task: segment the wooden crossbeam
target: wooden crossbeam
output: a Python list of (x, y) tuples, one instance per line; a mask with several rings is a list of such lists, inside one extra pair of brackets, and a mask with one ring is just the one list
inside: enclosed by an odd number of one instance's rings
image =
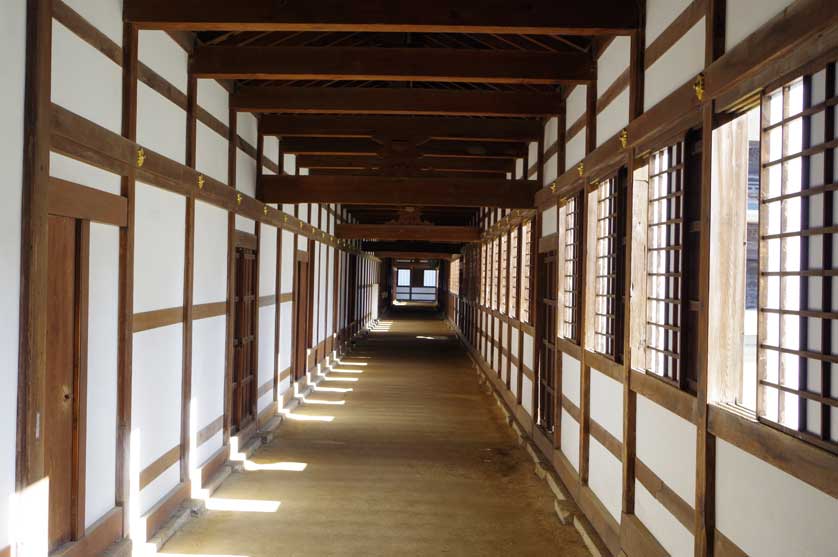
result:
[(346, 3), (339, 0), (291, 0), (284, 2), (273, 0), (248, 0), (240, 2), (225, 0), (126, 0), (124, 7), (124, 21), (135, 24), (142, 29), (242, 31), (297, 31), (410, 32), (595, 35), (626, 34), (638, 27), (640, 16), (637, 4), (623, 0), (588, 0), (571, 6), (551, 0), (531, 0), (527, 2), (507, 2), (500, 0), (462, 0), (419, 2), (392, 2), (382, 1)]
[(376, 137), (450, 139), (489, 141), (535, 141), (543, 129), (541, 122), (535, 119), (488, 118), (422, 117), (405, 118), (401, 117), (367, 116), (325, 116), (310, 114), (272, 114), (263, 116), (261, 120), (262, 133), (269, 136), (294, 137)]
[(459, 226), (380, 224), (337, 224), (335, 228), (335, 237), (343, 239), (361, 240), (412, 241), (427, 241), (451, 243), (464, 243), (480, 241), (480, 231), (477, 227)]
[(455, 254), (439, 252), (422, 252), (400, 251), (376, 251), (372, 254), (381, 259), (387, 258), (398, 259), (433, 259), (452, 260)]
[[(507, 159), (487, 159), (422, 156), (417, 159), (416, 167), (421, 170), (458, 171), (464, 171), (468, 172), (477, 171), (504, 174), (513, 170), (513, 162)], [(302, 154), (297, 156), (297, 165), (302, 168), (341, 169), (354, 169), (358, 170), (380, 168), (387, 162), (382, 158), (377, 156), (364, 156), (352, 155), (344, 156), (322, 155), (310, 155)]]
[[(371, 139), (363, 138), (329, 138), (295, 137), (283, 139), (281, 146), (284, 153), (299, 155), (305, 154), (316, 155), (371, 155), (382, 154), (386, 152), (387, 146)], [(481, 158), (515, 158), (525, 156), (527, 148), (525, 143), (499, 142), (489, 142), (485, 143), (472, 141), (433, 140), (424, 143), (417, 148), (418, 154), (439, 157)], [(410, 144), (400, 146), (406, 150), (413, 150)]]
[(317, 87), (252, 87), (243, 87), (230, 96), (230, 106), (237, 111), (261, 113), (268, 112), (349, 114), (391, 114), (528, 117), (548, 116), (556, 113), (561, 102), (561, 95), (557, 92), (445, 90), (402, 88), (339, 88)]
[(359, 169), (337, 168), (314, 168), (309, 170), (309, 175), (340, 175), (345, 176), (349, 175), (362, 176), (382, 176), (391, 175), (413, 177), (459, 178), (493, 178), (498, 177), (498, 173), (491, 172), (469, 171), (422, 170), (414, 170), (395, 173), (389, 173), (381, 169)]
[(338, 203), (345, 204), (477, 207), (530, 208), (534, 206), (534, 195), (539, 186), (536, 181), (523, 180), (426, 178), (343, 176), (292, 176), (266, 175), (259, 178), (257, 198), (266, 203)]
[(197, 48), (194, 53), (193, 70), (196, 77), (218, 79), (304, 80), (345, 81), (349, 80), (384, 81), (464, 82), (555, 85), (590, 83), (597, 75), (592, 55), (579, 51), (557, 52), (511, 50), (420, 48), (321, 47), (208, 46)]

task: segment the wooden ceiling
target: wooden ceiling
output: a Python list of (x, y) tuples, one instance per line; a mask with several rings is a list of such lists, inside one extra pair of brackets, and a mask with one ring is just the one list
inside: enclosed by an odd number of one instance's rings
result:
[[(522, 200), (499, 186), (514, 169), (515, 159), (527, 156), (527, 145), (542, 133), (542, 120), (560, 111), (563, 87), (591, 82), (596, 76), (596, 53), (615, 35), (633, 32), (640, 20), (639, 0), (531, 0), (522, 3), (503, 0), (429, 0), (422, 2), (311, 0), (125, 0), (125, 18), (143, 29), (196, 32), (191, 71), (198, 77), (232, 81), (231, 105), (238, 111), (260, 113), (262, 133), (280, 138), (282, 151), (296, 155), (299, 167), (309, 169), (311, 180), (260, 184), (259, 195), (275, 198), (292, 185), (296, 199), (335, 194), (331, 201), (349, 204), (351, 213), (362, 223), (381, 224), (396, 220), (407, 205), (415, 207), (425, 221), (441, 225), (474, 225), (478, 205), (520, 207)], [(428, 192), (435, 192), (444, 197), (427, 204)], [(535, 191), (536, 184), (519, 184), (524, 192)]]

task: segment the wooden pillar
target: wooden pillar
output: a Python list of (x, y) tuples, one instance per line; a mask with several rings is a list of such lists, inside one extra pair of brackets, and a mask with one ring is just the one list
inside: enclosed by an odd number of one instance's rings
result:
[[(234, 307), (235, 285), (235, 211), (229, 211), (228, 216), (227, 261), (227, 285), (225, 367), (224, 396), (224, 446), (229, 443), (231, 431), (232, 409), (232, 379), (233, 373)], [(234, 189), (236, 188), (237, 123), (237, 113), (232, 107), (229, 111), (228, 146), (228, 186)]]
[[(130, 521), (130, 453), (132, 418), (132, 391), (134, 260), (135, 207), (136, 167), (131, 167), (121, 181), (121, 195), (127, 199), (127, 226), (120, 229), (118, 333), (117, 428), (117, 443), (116, 504), (123, 507), (123, 536), (128, 538)], [(123, 61), (122, 136), (136, 142), (137, 117), (138, 29), (130, 24), (125, 24), (123, 38)]]
[[(279, 376), (282, 370), (280, 369), (279, 360), (281, 341), (281, 312), (282, 278), (283, 238), (283, 227), (277, 227), (276, 250), (275, 279), (275, 315), (274, 328), (275, 332), (274, 345), (273, 401), (278, 403)], [(284, 155), (280, 147), (278, 150), (277, 173), (282, 176), (285, 172), (284, 169)], [(282, 211), (282, 204), (277, 204), (278, 209)]]
[(25, 102), (24, 111), (24, 146), (22, 202), (21, 289), (19, 351), (16, 482), (19, 491), (40, 479), (45, 475), (44, 444), (41, 432), (46, 398), (46, 365), (48, 230), (48, 190), (50, 154), (52, 6), (51, 0), (28, 0), (27, 6)]
[[(636, 453), (636, 410), (637, 394), (631, 389), (632, 349), (632, 309), (630, 305), (632, 286), (632, 248), (634, 207), (633, 203), (634, 173), (637, 168), (634, 151), (630, 149), (627, 153), (627, 179), (625, 211), (625, 240), (624, 291), (623, 299), (627, 306), (623, 313), (623, 437), (621, 449), (622, 471), (622, 513), (632, 515), (635, 511)], [(644, 102), (645, 62), (645, 0), (641, 5), (641, 25), (631, 36), (629, 79), (629, 118), (630, 122), (642, 114)], [(645, 187), (644, 183), (638, 187)]]
[[(190, 416), (192, 384), (192, 347), (193, 313), (194, 259), (195, 196), (191, 193), (186, 198), (185, 223), (185, 247), (183, 297), (182, 393), (181, 410), (181, 481), (189, 480), (190, 440)], [(190, 69), (187, 87), (186, 166), (196, 169), (197, 142), (196, 138), (197, 126), (197, 81)]]

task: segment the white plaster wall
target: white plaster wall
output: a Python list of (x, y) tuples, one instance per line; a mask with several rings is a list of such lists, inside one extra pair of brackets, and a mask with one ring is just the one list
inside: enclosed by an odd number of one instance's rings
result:
[(614, 98), (597, 116), (596, 141), (596, 145), (599, 146), (612, 139), (624, 128), (628, 125), (629, 115), (629, 89), (627, 86), (623, 91)]
[(574, 166), (584, 158), (585, 154), (585, 145), (586, 129), (582, 128), (574, 137), (569, 139), (566, 145), (566, 168), (570, 168)]
[(182, 164), (185, 164), (186, 140), (186, 115), (185, 111), (156, 92), (143, 83), (139, 81), (137, 93), (138, 112), (137, 123), (137, 143), (157, 153)]
[(637, 400), (636, 433), (636, 456), (686, 502), (693, 506), (695, 495), (696, 429), (693, 424), (674, 414), (639, 394)]
[(66, 4), (118, 45), (122, 46), (123, 33), (122, 0), (64, 0), (65, 5)]
[[(258, 333), (259, 337), (258, 354), (258, 378), (257, 389), (267, 382), (273, 380), (275, 360), (275, 318), (276, 304), (271, 305), (259, 308), (259, 328)], [(260, 412), (269, 405), (273, 399), (271, 390), (260, 397), (257, 406), (257, 411)]]
[(566, 100), (566, 129), (568, 129), (586, 112), (586, 104), (587, 86), (578, 84), (568, 96)]
[(727, 0), (726, 27), (726, 36), (725, 43), (728, 51), (791, 4), (794, 0)]
[[(191, 417), (194, 424), (194, 433), (198, 432), (223, 414), (225, 363), (226, 316), (222, 315), (193, 321), (192, 342), (192, 398)], [(222, 445), (223, 440), (220, 432), (196, 448), (192, 464), (198, 466), (204, 464)]]
[(121, 133), (121, 88), (122, 71), (120, 67), (54, 19), (53, 26), (52, 60), (51, 71), (52, 83), (51, 98), (53, 102), (116, 133)]
[[(161, 456), (180, 443), (181, 388), (182, 360), (182, 323), (149, 330), (134, 334), (132, 386), (132, 435), (139, 440), (139, 469), (144, 469)], [(145, 513), (163, 496), (179, 482), (179, 473), (172, 474), (170, 470), (177, 470), (178, 466), (174, 466), (140, 492), (140, 512)]]
[(562, 378), (561, 393), (565, 396), (578, 407), (580, 406), (580, 393), (581, 371), (581, 366), (580, 362), (568, 354), (562, 353)]
[(692, 0), (647, 0), (646, 5), (646, 24), (645, 35), (646, 39), (645, 43), (647, 47), (652, 44), (657, 37), (689, 6)]
[(601, 55), (597, 61), (597, 98), (600, 98), (609, 87), (629, 66), (630, 56), (630, 36), (617, 36)]
[(185, 200), (181, 195), (137, 182), (135, 198), (135, 218), (134, 313), (183, 306), (183, 282), (185, 223)]
[(533, 337), (528, 333), (524, 333), (523, 344), (523, 365), (530, 369), (534, 369), (533, 359), (534, 347)]
[(197, 79), (197, 99), (199, 106), (205, 109), (213, 116), (226, 125), (229, 125), (229, 93), (217, 81), (209, 79)]
[(198, 120), (196, 128), (196, 170), (212, 178), (226, 184), (228, 180), (228, 141)]
[(86, 461), (85, 526), (92, 525), (115, 505), (116, 465), (118, 315), (119, 261), (119, 229), (114, 226), (92, 223), (90, 227), (89, 265), (88, 361)]
[(259, 259), (259, 296), (275, 295), (276, 291), (276, 274), (277, 232), (277, 228), (267, 224), (260, 224)]
[(672, 557), (688, 557), (694, 555), (694, 538), (691, 532), (686, 528), (638, 481), (635, 485), (635, 513), (637, 517), (646, 527), (649, 531)]
[(188, 77), (187, 69), (188, 65), (188, 55), (165, 31), (143, 30), (139, 32), (138, 47), (138, 56), (139, 60), (161, 76), (183, 93), (186, 93)]
[(292, 326), (293, 302), (286, 302), (281, 304), (280, 323), (279, 365), (280, 372), (290, 367), (291, 363), (292, 341)]
[(237, 134), (252, 146), (256, 147), (258, 138), (258, 122), (255, 116), (250, 113), (239, 113), (237, 117)]
[(567, 458), (575, 470), (579, 470), (579, 423), (562, 407), (561, 428), (561, 443), (560, 447), (562, 452)]
[(544, 167), (543, 186), (547, 186), (553, 183), (558, 176), (558, 161), (559, 157), (558, 152), (549, 157), (545, 162)]
[(589, 486), (617, 522), (621, 522), (622, 490), (622, 463), (591, 435), (589, 446)]
[[(257, 174), (257, 166), (256, 161), (240, 149), (236, 149), (237, 160), (236, 167), (236, 189), (251, 197), (255, 197)], [(253, 234), (255, 233), (255, 221), (236, 214), (236, 221), (235, 225), (236, 229)], [(243, 137), (241, 128), (238, 133)], [(243, 120), (239, 119), (240, 125)]]
[(327, 278), (326, 290), (328, 294), (328, 302), (326, 308), (326, 334), (331, 335), (335, 333), (334, 320), (334, 313), (335, 271), (336, 265), (335, 248), (329, 246), (327, 256), (328, 260), (328, 264), (330, 271)]
[(121, 177), (116, 175), (51, 151), (50, 158), (50, 175), (82, 185), (117, 195), (120, 195), (120, 185)]
[(284, 164), (285, 172), (290, 175), (294, 175), (296, 168), (296, 156), (291, 154), (284, 154)]
[(26, 0), (9, 0), (0, 3), (0, 60), (5, 76), (0, 81), (0, 144), (5, 145), (0, 151), (0, 175), (4, 184), (4, 200), (0, 207), (0, 381), (3, 387), (0, 391), (0, 548), (4, 548), (11, 543), (10, 520), (10, 499), (15, 489), (16, 413), (18, 357), (20, 287), (20, 262), (22, 187), (23, 117), (24, 97), (26, 8)]
[(623, 414), (623, 384), (602, 373), (591, 367), (590, 380), (590, 415), (593, 420), (604, 428), (618, 440), (622, 440)]
[(645, 72), (644, 99), (644, 108), (646, 111), (685, 83), (692, 81), (704, 69), (705, 18), (701, 18), (698, 23), (691, 28)]
[(533, 383), (525, 374), (522, 378), (521, 399), (524, 410), (531, 416), (533, 415), (533, 407), (532, 403), (533, 391)]
[(294, 239), (294, 235), (290, 232), (282, 230), (282, 251), (281, 274), (281, 293), (288, 293), (292, 292), (293, 288), (294, 260), (295, 260)]
[(716, 440), (716, 524), (718, 529), (749, 555), (776, 557), (792, 555), (809, 556), (835, 555), (835, 529), (838, 524), (838, 500), (822, 492), (721, 439)]
[(512, 327), (511, 330), (511, 347), (510, 347), (512, 355), (517, 358), (519, 355), (519, 338), (520, 332), (517, 327)]
[(227, 295), (226, 291), (227, 285), (226, 277), (227, 271), (227, 229), (228, 213), (224, 210), (207, 203), (196, 201), (195, 216), (193, 305), (226, 301)]
[[(530, 168), (534, 167), (538, 158), (538, 142), (530, 142), (528, 145), (528, 164)], [(527, 168), (527, 173), (529, 170)]]
[(542, 237), (551, 235), (557, 232), (557, 220), (558, 206), (553, 205), (542, 212)]

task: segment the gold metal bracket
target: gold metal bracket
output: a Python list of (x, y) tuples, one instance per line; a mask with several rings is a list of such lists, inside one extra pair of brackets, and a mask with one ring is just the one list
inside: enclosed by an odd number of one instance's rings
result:
[(693, 86), (698, 101), (703, 101), (705, 89), (704, 74), (702, 73), (697, 76)]
[(137, 151), (137, 166), (138, 168), (142, 167), (146, 159), (146, 155), (144, 149), (140, 147)]

